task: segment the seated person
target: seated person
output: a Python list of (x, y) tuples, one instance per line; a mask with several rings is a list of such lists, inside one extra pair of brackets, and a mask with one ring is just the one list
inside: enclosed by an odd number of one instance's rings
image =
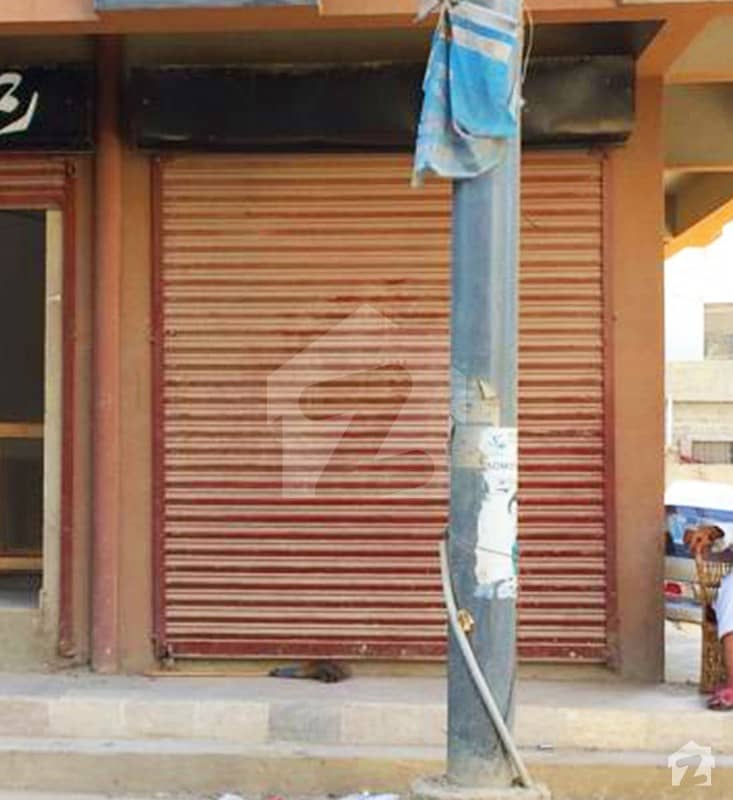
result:
[[(707, 705), (712, 710), (733, 710), (733, 570), (721, 582), (714, 607), (717, 623), (717, 632), (722, 645), (726, 674), (726, 680), (724, 684), (716, 688)], [(733, 559), (733, 552), (727, 549), (733, 545), (733, 523), (723, 523), (716, 525), (708, 525), (686, 530), (684, 540), (693, 555), (709, 551), (714, 541), (722, 539), (726, 551), (721, 557), (726, 560)]]

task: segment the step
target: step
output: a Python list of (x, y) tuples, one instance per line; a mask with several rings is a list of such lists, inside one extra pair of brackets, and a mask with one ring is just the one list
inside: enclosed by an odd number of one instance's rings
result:
[[(0, 676), (0, 734), (22, 737), (128, 739), (194, 739), (230, 743), (239, 746), (283, 742), (354, 746), (444, 747), (446, 739), (445, 683), (442, 679), (409, 678), (356, 678), (336, 686), (274, 679), (182, 679), (102, 678), (98, 676), (4, 676)], [(712, 747), (718, 754), (733, 755), (733, 715), (708, 713), (695, 689), (614, 684), (587, 684), (527, 680), (519, 685), (516, 736), (519, 745), (530, 749), (545, 745), (560, 749), (591, 749), (672, 752), (691, 739)]]
[[(210, 797), (227, 791), (247, 794), (275, 793), (291, 796), (342, 794), (361, 790), (407, 792), (413, 779), (443, 772), (443, 750), (436, 748), (309, 746), (281, 743), (242, 747), (235, 744), (177, 740), (130, 740), (124, 741), (25, 739), (0, 740), (0, 787), (3, 791), (48, 792), (58, 798), (62, 793), (81, 792), (115, 795), (185, 794)], [(567, 751), (526, 751), (526, 758), (534, 778), (552, 787), (554, 800), (662, 800), (673, 798), (720, 800), (733, 796), (733, 756), (719, 756), (710, 787), (672, 786), (666, 753)]]

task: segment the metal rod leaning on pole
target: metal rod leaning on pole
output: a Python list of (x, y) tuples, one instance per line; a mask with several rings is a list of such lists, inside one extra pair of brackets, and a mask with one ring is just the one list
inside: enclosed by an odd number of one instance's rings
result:
[(516, 772), (518, 783), (525, 788), (531, 787), (533, 783), (528, 771), (507, 727), (490, 689), (484, 679), (467, 637), (466, 632), (462, 629), (459, 612), (456, 606), (449, 572), (446, 542), (441, 540), (440, 550), (441, 574), (444, 598), (451, 632), (459, 645), (469, 670), (503, 746), (509, 757)]

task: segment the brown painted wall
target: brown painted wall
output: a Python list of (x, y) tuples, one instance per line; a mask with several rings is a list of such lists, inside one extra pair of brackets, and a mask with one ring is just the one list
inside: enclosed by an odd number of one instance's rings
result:
[(152, 533), (151, 408), (150, 283), (151, 269), (150, 160), (148, 156), (127, 150), (123, 167), (123, 204), (122, 373), (121, 423), (122, 453), (120, 544), (120, 658), (122, 671), (143, 671), (153, 666), (152, 631)]
[(643, 79), (637, 86), (637, 126), (628, 146), (611, 154), (611, 256), (613, 317), (612, 334), (614, 424), (612, 435), (615, 461), (617, 605), (618, 617), (617, 659), (624, 678), (655, 681), (663, 677), (663, 562), (664, 412), (663, 295), (663, 213), (661, 125), (662, 87), (659, 79)]
[(91, 158), (84, 157), (77, 160), (75, 204), (76, 224), (76, 282), (75, 327), (76, 347), (74, 413), (74, 471), (72, 553), (72, 643), (74, 660), (85, 662), (89, 655), (89, 628), (91, 529), (91, 334), (92, 317), (91, 288), (93, 260), (92, 251), (93, 236), (92, 209), (93, 163)]

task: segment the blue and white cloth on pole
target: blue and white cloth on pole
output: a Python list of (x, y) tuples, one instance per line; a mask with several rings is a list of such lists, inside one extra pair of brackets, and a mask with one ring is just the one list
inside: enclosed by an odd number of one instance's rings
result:
[(419, 184), (427, 171), (444, 177), (461, 179), (474, 177), (491, 169), (500, 162), (506, 151), (506, 141), (518, 135), (521, 50), (521, 21), (466, 0), (455, 3), (445, 0), (442, 6), (423, 83), (424, 100), (418, 129), (414, 169), (414, 183)]

